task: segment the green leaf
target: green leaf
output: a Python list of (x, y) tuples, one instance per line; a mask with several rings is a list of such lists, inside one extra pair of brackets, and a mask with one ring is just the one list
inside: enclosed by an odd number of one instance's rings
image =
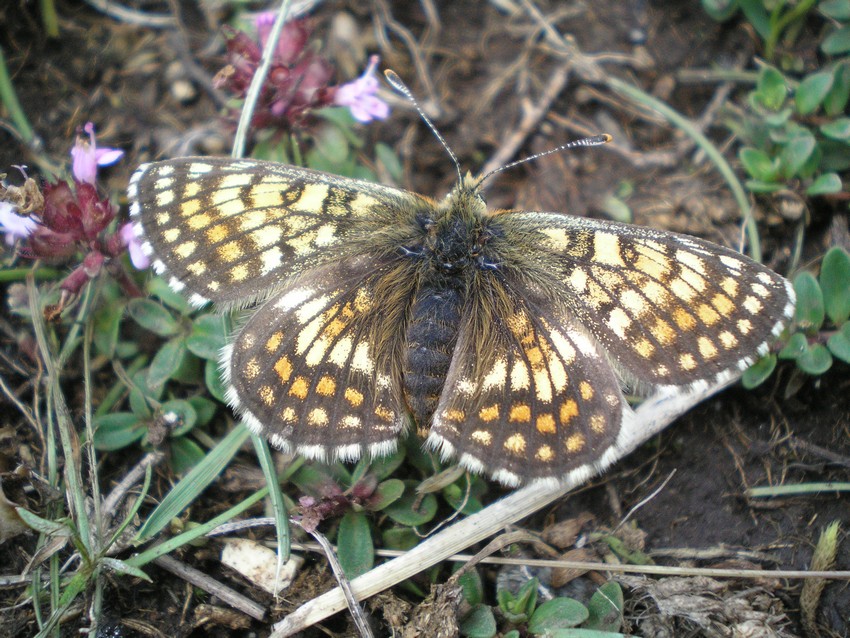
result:
[(338, 556), (346, 577), (350, 580), (370, 570), (374, 564), (374, 550), (369, 523), (364, 512), (347, 512), (340, 522), (337, 538)]
[(702, 8), (714, 21), (722, 22), (732, 17), (738, 10), (738, 4), (733, 0), (701, 0)]
[(211, 395), (217, 400), (222, 403), (226, 403), (226, 387), (219, 371), (217, 362), (212, 360), (207, 360), (204, 371), (205, 384)]
[(479, 511), (484, 508), (479, 499), (470, 494), (466, 494), (468, 490), (456, 483), (454, 483), (445, 487), (442, 491), (444, 499), (456, 510), (460, 509), (461, 513), (465, 515), (470, 515)]
[(141, 579), (147, 582), (153, 582), (151, 578), (140, 568), (128, 564), (124, 561), (110, 557), (102, 557), (100, 560), (101, 564), (112, 571), (121, 574), (130, 576)]
[(15, 510), (19, 516), (28, 527), (38, 532), (49, 536), (66, 537), (70, 537), (72, 532), (67, 523), (48, 520), (37, 515), (22, 507), (16, 507)]
[(392, 503), (383, 510), (392, 520), (402, 525), (415, 526), (422, 525), (432, 520), (437, 512), (437, 498), (432, 494), (418, 495), (415, 491), (415, 481), (406, 481), (406, 493), (400, 498)]
[(588, 604), (589, 617), (582, 628), (612, 632), (616, 632), (621, 628), (623, 620), (624, 597), (621, 586), (615, 581), (609, 581), (601, 586), (592, 596)]
[(850, 0), (824, 0), (818, 4), (818, 10), (826, 16), (837, 21), (845, 22), (850, 20)]
[(536, 577), (525, 582), (520, 588), (515, 597), (508, 589), (501, 589), (497, 590), (497, 599), (501, 612), (510, 623), (517, 624), (527, 622), (534, 610), (537, 602), (539, 582)]
[(184, 435), (190, 431), (195, 425), (197, 421), (197, 414), (193, 406), (187, 400), (171, 400), (162, 404), (161, 409), (161, 413), (163, 417), (168, 419), (172, 426), (171, 436), (175, 437)]
[(209, 423), (215, 414), (218, 407), (214, 401), (201, 396), (196, 396), (187, 399), (197, 414), (197, 425), (205, 425)]
[(382, 532), (382, 537), (384, 548), (406, 551), (411, 549), (417, 546), (421, 540), (412, 528), (408, 527), (392, 527)]
[(850, 322), (843, 324), (842, 329), (831, 336), (827, 343), (827, 347), (831, 354), (846, 363), (850, 363)]
[(802, 115), (808, 115), (814, 112), (821, 104), (832, 87), (834, 78), (832, 71), (821, 71), (810, 75), (803, 79), (796, 91), (795, 96), (795, 105), (798, 113)]
[(821, 42), (821, 50), (828, 55), (837, 55), (850, 52), (850, 24), (834, 31)]
[(175, 335), (179, 330), (179, 324), (165, 308), (161, 304), (149, 299), (140, 299), (136, 298), (129, 301), (127, 305), (128, 312), (132, 319), (142, 327), (151, 332), (160, 336), (165, 337)]
[(181, 476), (187, 475), (190, 471), (201, 463), (206, 458), (206, 451), (188, 437), (178, 437), (170, 440), (170, 447), (172, 469), (176, 475)]
[(782, 108), (787, 96), (787, 88), (784, 76), (776, 69), (769, 66), (765, 66), (760, 70), (757, 82), (757, 89), (754, 97), (759, 104), (768, 110), (776, 112)]
[(577, 627), (586, 621), (589, 617), (589, 611), (585, 606), (573, 599), (560, 597), (545, 602), (538, 607), (528, 623), (528, 632), (537, 635), (544, 635), (555, 629)]
[(778, 354), (778, 359), (789, 360), (795, 360), (808, 350), (808, 341), (805, 335), (800, 332), (795, 332), (791, 336), (786, 344)]
[(779, 172), (777, 163), (768, 155), (764, 152), (758, 149), (750, 147), (743, 147), (739, 153), (739, 157), (745, 169), (753, 179), (765, 182), (775, 182), (778, 176)]
[(777, 362), (777, 358), (775, 354), (771, 354), (761, 358), (744, 372), (741, 379), (743, 386), (747, 389), (752, 389), (760, 385), (769, 378), (776, 366)]
[(845, 117), (841, 117), (826, 123), (820, 126), (820, 131), (827, 137), (838, 140), (846, 140), (850, 139), (850, 118)]
[(214, 314), (205, 314), (198, 317), (193, 321), (191, 334), (187, 339), (187, 347), (194, 354), (202, 359), (218, 361), (221, 351), (227, 343), (227, 335), (225, 325), (225, 319), (222, 315)]
[(769, 193), (776, 192), (785, 188), (784, 184), (775, 182), (771, 183), (764, 182), (757, 180), (748, 180), (745, 185), (749, 191), (753, 193)]
[(151, 363), (148, 374), (147, 384), (149, 388), (155, 388), (163, 386), (176, 372), (181, 366), (186, 355), (186, 344), (185, 340), (182, 336), (172, 339), (163, 345), (154, 357)]
[(793, 137), (788, 143), (783, 146), (779, 156), (780, 161), (781, 173), (786, 179), (790, 179), (798, 175), (798, 174), (809, 159), (814, 151), (816, 146), (816, 141), (813, 135), (808, 132), (804, 132)]
[(795, 322), (803, 331), (812, 332), (819, 330), (824, 321), (825, 311), (822, 291), (815, 277), (810, 273), (803, 271), (796, 276), (793, 283), (797, 299), (795, 314)]
[(459, 630), (461, 635), (470, 638), (491, 638), (496, 635), (497, 629), (496, 621), (492, 611), (488, 606), (482, 604), (474, 607), (463, 619), (460, 624)]
[(405, 460), (405, 448), (401, 445), (396, 451), (386, 456), (373, 459), (369, 467), (369, 471), (380, 481), (390, 476)]
[(826, 314), (835, 326), (840, 326), (850, 318), (850, 255), (840, 248), (834, 247), (828, 251), (823, 260), (819, 278)]
[(797, 365), (802, 371), (815, 376), (823, 374), (832, 366), (832, 357), (826, 347), (821, 344), (814, 344), (796, 360)]
[(824, 111), (828, 116), (833, 117), (843, 114), (850, 98), (850, 64), (846, 61), (837, 65), (834, 69), (834, 79), (832, 88), (824, 100), (823, 105)]
[(96, 312), (94, 319), (93, 341), (98, 352), (109, 359), (114, 357), (119, 335), (120, 323), (124, 312), (125, 304), (112, 302), (104, 305)]
[(378, 484), (374, 494), (368, 500), (367, 508), (372, 511), (381, 511), (401, 497), (405, 488), (404, 482), (398, 479), (389, 479)]
[(820, 175), (806, 190), (806, 194), (810, 196), (833, 194), (840, 192), (842, 188), (842, 182), (840, 178), (836, 173), (831, 172)]
[(148, 291), (151, 295), (160, 299), (164, 305), (176, 311), (182, 315), (188, 315), (191, 311), (191, 307), (187, 299), (181, 294), (174, 291), (162, 277), (154, 277), (149, 280), (147, 287)]
[(484, 599), (484, 595), (483, 584), (480, 576), (475, 569), (471, 569), (458, 578), (458, 583), (461, 587), (463, 591), (463, 598), (471, 607), (482, 603)]
[(384, 143), (378, 142), (375, 146), (376, 157), (396, 183), (401, 183), (403, 180), (403, 166), (394, 148)]
[(124, 448), (141, 439), (147, 433), (147, 428), (136, 414), (128, 412), (118, 412), (95, 417), (93, 421), (94, 427), (93, 441), (96, 449), (102, 451), (112, 451)]

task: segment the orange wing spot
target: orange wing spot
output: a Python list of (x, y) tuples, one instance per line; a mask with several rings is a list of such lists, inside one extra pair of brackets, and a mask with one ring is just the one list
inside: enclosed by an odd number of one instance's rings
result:
[(325, 374), (319, 381), (316, 388), (316, 392), (320, 395), (328, 397), (333, 396), (336, 391), (336, 381), (331, 377)]
[(723, 316), (727, 317), (732, 315), (735, 309), (735, 305), (731, 299), (725, 295), (717, 294), (712, 299), (712, 304), (717, 311)]
[(298, 376), (293, 382), (290, 388), (289, 393), (290, 396), (294, 396), (301, 400), (305, 400), (309, 393), (309, 385), (307, 379), (302, 376)]
[(506, 439), (504, 443), (504, 448), (511, 453), (519, 455), (525, 451), (526, 447), (526, 440), (521, 434), (515, 433)]
[(701, 304), (697, 309), (697, 314), (702, 323), (708, 326), (712, 326), (720, 320), (720, 316), (714, 309), (714, 308), (707, 304)]
[(696, 325), (696, 321), (694, 317), (683, 308), (677, 308), (673, 313), (673, 318), (679, 328), (684, 331), (691, 331)]
[(380, 405), (375, 408), (374, 412), (377, 417), (385, 422), (389, 422), (393, 421), (395, 414), (392, 410), (382, 405)]
[(540, 433), (547, 434), (552, 434), (556, 432), (556, 426), (554, 416), (549, 413), (545, 413), (538, 416), (536, 420), (536, 428)]
[(533, 347), (526, 349), (525, 353), (528, 360), (533, 370), (537, 370), (541, 369), (544, 363), (544, 357), (543, 353), (539, 347)]
[(282, 341), (284, 335), (282, 331), (276, 331), (268, 340), (266, 344), (266, 350), (271, 354), (275, 352), (279, 347)]
[(264, 385), (259, 390), (259, 396), (261, 400), (265, 405), (271, 407), (274, 403), (275, 399), (275, 395), (274, 391), (270, 386)]
[(567, 452), (571, 454), (580, 451), (585, 445), (585, 437), (581, 434), (574, 434), (567, 438), (565, 445)]
[(642, 338), (633, 345), (634, 350), (636, 351), (638, 355), (644, 358), (649, 358), (655, 353), (655, 348), (653, 344), (646, 338)]
[(539, 447), (535, 455), (536, 459), (543, 462), (549, 462), (553, 459), (555, 455), (553, 450), (549, 445), (544, 445)]
[(676, 333), (670, 324), (660, 318), (656, 320), (654, 327), (650, 328), (650, 332), (657, 341), (662, 345), (668, 345), (674, 341), (675, 341)]
[(509, 415), (509, 422), (517, 422), (528, 423), (531, 419), (531, 413), (530, 406), (526, 404), (514, 404), (511, 408)]
[(500, 411), (498, 403), (493, 405), (486, 407), (480, 409), (478, 415), (480, 419), (486, 422), (490, 422), (495, 420), (499, 418)]
[(345, 391), (344, 395), (346, 399), (352, 407), (359, 407), (362, 403), (364, 399), (363, 394), (359, 391), (352, 387), (348, 387)]
[(244, 281), (249, 278), (249, 271), (245, 265), (240, 265), (230, 270), (231, 281), (236, 282), (240, 282)]
[(743, 302), (743, 307), (751, 314), (758, 314), (763, 308), (763, 304), (755, 297), (751, 296), (747, 296)]
[(217, 254), (221, 260), (228, 263), (236, 261), (242, 257), (244, 253), (241, 247), (237, 241), (231, 241), (217, 248)]
[(720, 284), (721, 289), (730, 297), (734, 297), (737, 296), (739, 286), (738, 282), (735, 278), (731, 277), (725, 277)]
[(254, 356), (246, 362), (242, 372), (245, 377), (250, 380), (257, 378), (259, 376), (261, 369), (257, 360)]
[(290, 407), (285, 407), (281, 412), (280, 416), (282, 421), (288, 425), (292, 425), (296, 423), (298, 419), (298, 414), (294, 409)]
[(742, 319), (737, 322), (737, 327), (739, 332), (743, 335), (748, 335), (752, 329), (752, 322), (746, 319)]
[(345, 328), (347, 324), (339, 319), (335, 319), (328, 323), (322, 332), (322, 336), (330, 340), (335, 339)]
[[(206, 213), (202, 213), (204, 214), (194, 215), (188, 218), (187, 224), (191, 230), (198, 230), (204, 228), (210, 224), (212, 220), (211, 216)], [(181, 214), (186, 215), (188, 214), (184, 209)]]
[[(219, 224), (207, 230), (205, 234), (208, 242), (211, 243), (219, 243), (231, 235), (231, 231), (226, 224)], [(200, 215), (199, 217), (204, 217), (204, 215)]]
[(577, 402), (572, 399), (567, 399), (561, 406), (559, 416), (561, 424), (567, 425), (575, 417), (579, 415), (579, 410)]
[(586, 402), (592, 399), (594, 395), (594, 391), (590, 383), (586, 381), (582, 381), (579, 385), (579, 390), (582, 397)]
[(293, 367), (288, 357), (283, 356), (274, 364), (274, 369), (280, 378), (281, 382), (286, 383), (290, 378), (293, 371)]

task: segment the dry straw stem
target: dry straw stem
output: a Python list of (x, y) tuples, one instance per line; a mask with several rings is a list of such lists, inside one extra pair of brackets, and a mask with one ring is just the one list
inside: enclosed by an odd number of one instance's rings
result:
[[(823, 579), (811, 579), (804, 582), (800, 598), (803, 626), (807, 635), (814, 636), (820, 636), (816, 621), (816, 614), (822, 593), (827, 581)], [(839, 521), (834, 521), (822, 531), (813, 555), (811, 566), (811, 571), (828, 571), (834, 567), (838, 545)]]

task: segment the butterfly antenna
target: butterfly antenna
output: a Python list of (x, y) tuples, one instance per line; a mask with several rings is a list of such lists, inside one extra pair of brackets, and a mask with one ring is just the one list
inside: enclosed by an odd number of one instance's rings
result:
[(398, 74), (393, 71), (388, 69), (383, 72), (389, 84), (397, 91), (406, 97), (412, 104), (420, 116), (443, 146), (451, 158), (456, 168), (459, 182), (463, 182), (460, 165), (457, 157), (449, 146), (446, 141), (423, 110), (411, 91)]
[(495, 174), (506, 170), (521, 164), (535, 160), (548, 155), (572, 148), (579, 147), (599, 146), (607, 143), (613, 140), (612, 136), (608, 134), (601, 134), (594, 136), (578, 139), (549, 150), (529, 156), (519, 160), (509, 163), (491, 171), (478, 180), (479, 185)]

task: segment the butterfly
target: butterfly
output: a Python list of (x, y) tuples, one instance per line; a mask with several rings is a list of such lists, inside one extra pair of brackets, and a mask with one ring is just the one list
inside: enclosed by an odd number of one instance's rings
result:
[(225, 308), (253, 309), (221, 356), (228, 400), (250, 429), (279, 448), (323, 461), (387, 455), (413, 425), (428, 448), (510, 486), (536, 480), (556, 480), (572, 471), (599, 463), (615, 446), (628, 405), (623, 390), (644, 394), (661, 389), (680, 393), (733, 378), (766, 352), (794, 314), (794, 291), (787, 280), (735, 251), (690, 236), (557, 213), (488, 209), (480, 192), (481, 180), (464, 176), (444, 199), (437, 201), (410, 191), (283, 164), (247, 159), (189, 157), (142, 165), (132, 177), (129, 192), (134, 229), (157, 272), (199, 307), (211, 301)]

